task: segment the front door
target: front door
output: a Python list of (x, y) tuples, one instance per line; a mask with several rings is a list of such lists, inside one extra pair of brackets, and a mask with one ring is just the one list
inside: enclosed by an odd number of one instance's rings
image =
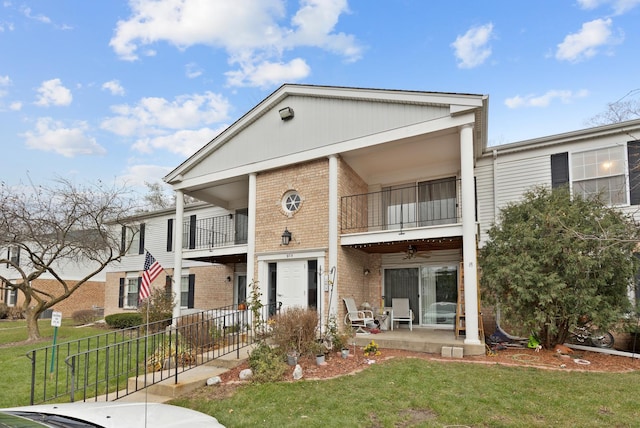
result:
[(307, 296), (307, 292), (308, 288), (306, 266), (307, 268), (307, 260), (277, 261), (277, 274), (276, 289), (277, 301), (282, 302), (282, 309), (286, 309), (290, 307), (302, 307), (306, 308), (308, 303)]

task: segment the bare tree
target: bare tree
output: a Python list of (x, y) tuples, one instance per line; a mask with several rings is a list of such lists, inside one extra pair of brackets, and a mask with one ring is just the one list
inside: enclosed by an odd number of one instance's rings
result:
[[(0, 256), (0, 263), (7, 265), (0, 277), (3, 285), (23, 295), (22, 307), (27, 323), (29, 341), (38, 340), (40, 336), (37, 320), (43, 312), (67, 298), (111, 263), (121, 259), (130, 244), (122, 245), (120, 224), (132, 211), (132, 198), (127, 198), (128, 190), (122, 187), (108, 187), (101, 183), (78, 185), (63, 179), (56, 179), (51, 186), (9, 186), (0, 183), (0, 247), (5, 249)], [(53, 278), (61, 285), (55, 291), (38, 285), (37, 279), (42, 277)], [(65, 269), (71, 266), (79, 267), (83, 273), (83, 278), (70, 280), (65, 277)], [(11, 250), (20, 253), (20, 260), (11, 256)]]
[[(640, 98), (632, 98), (640, 93), (640, 88), (629, 91), (626, 95), (625, 95), (616, 101), (608, 104), (606, 110), (592, 117), (586, 121), (586, 124), (590, 126), (599, 126), (618, 123), (626, 121), (640, 118)], [(637, 139), (634, 135), (629, 134), (632, 138)]]
[(170, 208), (175, 206), (175, 202), (173, 197), (165, 192), (166, 190), (160, 182), (149, 182), (145, 181), (145, 185), (147, 188), (147, 192), (144, 196), (144, 199), (148, 206), (152, 210), (160, 210)]

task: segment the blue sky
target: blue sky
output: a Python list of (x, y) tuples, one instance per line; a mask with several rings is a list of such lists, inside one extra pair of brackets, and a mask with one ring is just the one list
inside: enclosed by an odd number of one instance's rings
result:
[(4, 0), (0, 7), (0, 134), (2, 149), (0, 180), (11, 185), (30, 180), (39, 184), (60, 176), (77, 182), (125, 180), (132, 186), (157, 181), (285, 82), (293, 83), (484, 94), (489, 95), (489, 144), (502, 144), (584, 128), (588, 119), (605, 110), (606, 105), (639, 88), (640, 0), (541, 0), (533, 2), (508, 1), (340, 0), (89, 0), (23, 1)]

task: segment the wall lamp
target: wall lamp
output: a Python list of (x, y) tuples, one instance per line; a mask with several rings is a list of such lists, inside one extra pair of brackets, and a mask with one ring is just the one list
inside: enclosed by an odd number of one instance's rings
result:
[(229, 276), (227, 276), (226, 279), (227, 282), (231, 282), (231, 277)]
[(294, 116), (294, 112), (292, 108), (290, 107), (286, 107), (284, 108), (279, 110), (279, 112), (280, 116), (283, 121), (287, 121), (293, 118)]
[(285, 231), (282, 233), (281, 238), (282, 245), (286, 246), (290, 243), (292, 236), (291, 232), (286, 228), (285, 227)]

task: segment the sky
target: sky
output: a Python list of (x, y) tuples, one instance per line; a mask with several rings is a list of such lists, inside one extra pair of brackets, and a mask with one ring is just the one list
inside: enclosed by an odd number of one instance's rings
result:
[(26, 182), (47, 183), (59, 177), (75, 182), (121, 182), (144, 189), (144, 182), (156, 182), (284, 83), (480, 94), (489, 95), (489, 145), (497, 145), (586, 128), (588, 120), (619, 99), (639, 98), (640, 0), (445, 0), (60, 0), (40, 1), (0, 0), (0, 175), (0, 181), (11, 186)]

